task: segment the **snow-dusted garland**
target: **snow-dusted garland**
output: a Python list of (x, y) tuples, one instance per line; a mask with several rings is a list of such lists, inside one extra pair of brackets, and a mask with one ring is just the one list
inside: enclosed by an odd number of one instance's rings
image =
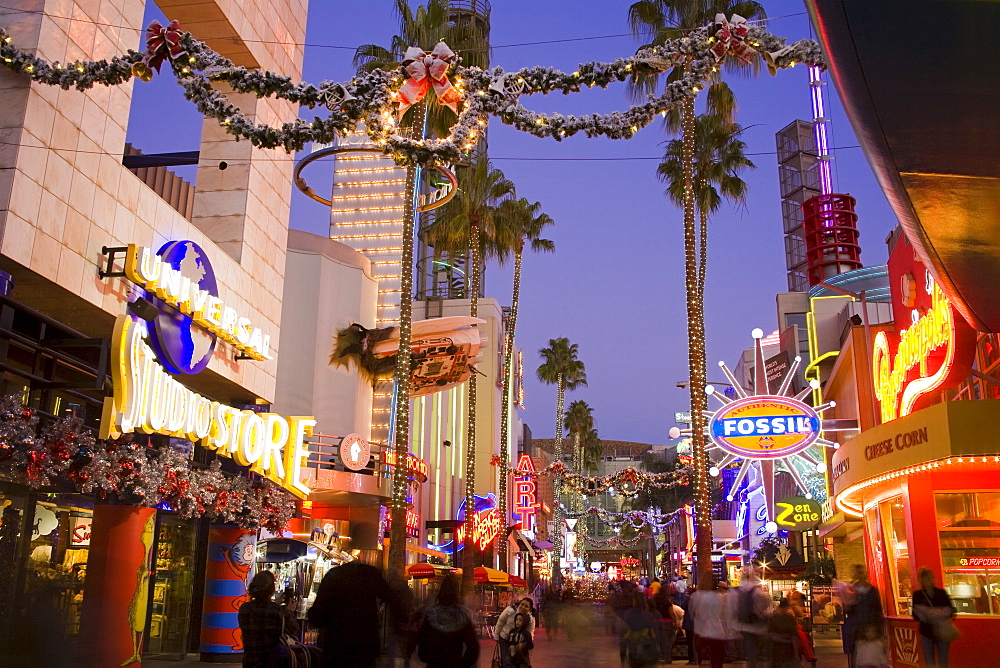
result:
[[(508, 474), (517, 477), (526, 476), (534, 478), (560, 473), (563, 483), (578, 493), (588, 496), (598, 495), (608, 491), (613, 487), (620, 494), (627, 497), (636, 495), (646, 487), (665, 489), (689, 484), (692, 472), (690, 467), (683, 467), (674, 471), (665, 473), (650, 473), (629, 467), (604, 476), (587, 476), (571, 470), (562, 462), (554, 462), (541, 469), (527, 474), (507, 466)], [(502, 460), (498, 455), (494, 455), (491, 461), (492, 466), (502, 466)]]
[(595, 514), (602, 521), (612, 527), (619, 528), (627, 525), (634, 529), (641, 529), (646, 526), (652, 526), (660, 531), (669, 525), (678, 514), (683, 514), (683, 508), (667, 514), (637, 510), (618, 512), (609, 511), (598, 507), (593, 507), (578, 512), (564, 511), (565, 518), (578, 519)]
[(103, 498), (115, 493), (122, 501), (138, 506), (157, 507), (175, 510), (183, 518), (207, 516), (219, 522), (231, 522), (245, 528), (263, 527), (279, 532), (295, 512), (294, 498), (268, 481), (224, 475), (217, 460), (208, 469), (193, 469), (183, 454), (171, 449), (164, 449), (155, 454), (136, 442), (125, 439), (114, 441), (97, 441), (77, 418), (62, 418), (38, 434), (38, 419), (33, 409), (23, 406), (17, 396), (0, 397), (0, 477), (37, 489), (44, 487), (77, 491)]
[[(605, 63), (584, 63), (571, 74), (539, 65), (512, 72), (457, 66), (451, 80), (460, 97), (460, 111), (448, 137), (415, 141), (397, 133), (397, 117), (407, 70), (361, 74), (347, 82), (295, 83), (288, 77), (238, 66), (186, 33), (176, 21), (165, 27), (154, 21), (147, 31), (147, 52), (131, 51), (110, 60), (50, 64), (14, 46), (8, 34), (0, 29), (0, 64), (27, 75), (35, 82), (85, 90), (97, 85), (120, 85), (136, 75), (147, 82), (163, 62), (168, 64), (188, 97), (206, 117), (215, 118), (232, 134), (262, 148), (282, 148), (289, 153), (303, 148), (307, 142), (332, 143), (364, 121), (371, 138), (401, 164), (452, 164), (471, 150), (490, 116), (531, 135), (561, 140), (581, 132), (590, 137), (629, 138), (653, 121), (657, 114), (673, 110), (704, 88), (728, 57), (746, 61), (762, 53), (771, 72), (800, 63), (825, 66), (819, 44), (804, 39), (786, 47), (785, 40), (736, 16), (729, 21), (720, 15), (712, 24), (660, 46), (643, 49), (635, 55)], [(667, 85), (664, 92), (626, 110), (581, 116), (536, 113), (519, 104), (519, 95), (580, 92), (584, 87), (602, 87), (640, 75), (662, 72), (683, 66), (684, 74)], [(224, 82), (237, 92), (286, 100), (309, 108), (326, 107), (330, 112), (326, 118), (300, 119), (276, 127), (260, 124), (240, 112), (212, 83)]]

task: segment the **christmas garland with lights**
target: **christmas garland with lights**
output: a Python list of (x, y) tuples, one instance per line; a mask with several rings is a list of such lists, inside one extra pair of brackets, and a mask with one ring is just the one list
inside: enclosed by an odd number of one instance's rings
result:
[[(453, 164), (472, 149), (490, 116), (531, 135), (559, 140), (582, 132), (589, 137), (629, 138), (659, 115), (676, 109), (706, 86), (729, 57), (747, 63), (761, 53), (771, 72), (800, 63), (825, 66), (819, 44), (808, 39), (786, 46), (785, 40), (735, 15), (729, 20), (719, 14), (715, 22), (662, 45), (643, 48), (633, 56), (605, 63), (587, 62), (570, 73), (536, 65), (509, 73), (498, 67), (490, 70), (459, 66), (457, 56), (441, 42), (431, 53), (408, 53), (402, 70), (365, 72), (346, 82), (294, 83), (289, 77), (238, 66), (180, 28), (176, 20), (165, 27), (155, 21), (147, 28), (146, 52), (131, 51), (108, 60), (48, 63), (16, 47), (7, 33), (0, 29), (0, 64), (39, 83), (86, 90), (96, 85), (117, 86), (135, 76), (147, 82), (166, 63), (189, 98), (204, 116), (216, 119), (231, 134), (261, 148), (282, 148), (288, 152), (302, 149), (309, 142), (332, 143), (364, 122), (372, 140), (401, 165)], [(682, 67), (684, 71), (661, 93), (623, 111), (579, 116), (536, 113), (518, 102), (521, 95), (576, 92)], [(458, 112), (449, 136), (438, 139), (412, 139), (397, 132), (400, 112), (422, 97), (431, 79), (440, 101)], [(258, 123), (231, 104), (223, 93), (212, 87), (215, 82), (225, 82), (236, 92), (285, 100), (312, 109), (325, 106), (330, 112), (326, 118), (300, 119), (275, 127)], [(414, 68), (427, 61), (427, 69), (416, 75)], [(455, 77), (448, 81), (446, 72), (453, 66)], [(415, 98), (410, 94), (423, 85)]]
[(126, 437), (113, 441), (97, 440), (78, 418), (64, 417), (38, 432), (38, 416), (15, 396), (0, 398), (0, 477), (36, 489), (47, 487), (65, 487), (103, 499), (112, 494), (133, 505), (175, 510), (184, 519), (206, 516), (219, 522), (234, 523), (244, 528), (262, 527), (279, 532), (296, 511), (294, 497), (267, 481), (223, 474), (218, 460), (206, 469), (191, 468), (185, 454), (166, 448), (155, 453)]
[[(584, 496), (595, 496), (615, 488), (615, 491), (626, 497), (636, 496), (645, 487), (664, 489), (690, 484), (692, 469), (686, 466), (674, 471), (665, 473), (650, 473), (629, 467), (604, 476), (587, 476), (576, 472), (569, 468), (562, 462), (557, 461), (535, 471), (526, 473), (511, 467), (506, 467), (509, 475), (534, 478), (558, 474), (562, 476), (563, 483)], [(491, 460), (491, 465), (499, 467), (503, 465), (503, 459), (495, 454)]]
[(679, 509), (667, 514), (663, 514), (656, 511), (651, 512), (638, 510), (619, 512), (610, 511), (597, 507), (592, 507), (582, 511), (572, 512), (564, 509), (564, 516), (571, 519), (578, 519), (588, 516), (596, 516), (604, 523), (615, 528), (620, 528), (627, 525), (634, 529), (640, 529), (647, 525), (659, 530), (666, 528), (677, 514), (684, 513), (684, 509)]

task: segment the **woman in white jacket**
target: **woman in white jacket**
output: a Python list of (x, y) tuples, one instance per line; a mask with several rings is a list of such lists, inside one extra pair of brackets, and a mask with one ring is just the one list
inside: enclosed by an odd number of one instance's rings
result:
[(503, 666), (510, 665), (509, 640), (510, 635), (514, 628), (515, 616), (519, 613), (524, 614), (528, 622), (528, 632), (533, 639), (535, 624), (531, 611), (532, 603), (530, 598), (523, 598), (518, 603), (505, 608), (499, 616), (494, 632), (494, 637), (500, 646), (500, 654)]

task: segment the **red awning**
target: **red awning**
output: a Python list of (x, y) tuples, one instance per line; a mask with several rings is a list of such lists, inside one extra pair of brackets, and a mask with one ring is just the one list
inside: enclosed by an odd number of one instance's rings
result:
[(511, 575), (509, 579), (512, 586), (519, 588), (526, 588), (527, 584), (525, 580), (519, 576)]
[(406, 567), (406, 574), (412, 578), (431, 578), (435, 576), (435, 571), (432, 565), (425, 563), (414, 563), (416, 564), (411, 564)]

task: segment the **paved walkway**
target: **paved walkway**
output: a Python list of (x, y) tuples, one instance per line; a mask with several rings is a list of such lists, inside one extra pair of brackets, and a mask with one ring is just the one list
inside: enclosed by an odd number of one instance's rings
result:
[[(536, 646), (531, 657), (533, 668), (616, 668), (620, 666), (618, 654), (618, 639), (600, 632), (593, 633), (581, 640), (570, 642), (563, 634), (555, 641), (548, 641), (542, 628), (537, 631)], [(846, 668), (847, 662), (838, 637), (817, 637), (817, 668)], [(185, 662), (149, 659), (143, 661), (144, 668), (175, 668), (186, 665), (237, 666), (241, 664), (203, 664), (197, 660), (197, 655), (190, 655)], [(493, 640), (482, 640), (479, 667), (489, 668), (494, 649)], [(687, 662), (677, 659), (672, 665), (681, 666)], [(744, 666), (742, 662), (727, 664), (727, 666)], [(411, 665), (416, 668), (423, 664), (415, 660)], [(393, 665), (387, 661), (386, 668)], [(401, 666), (402, 662), (397, 662), (395, 666)], [(707, 662), (703, 662), (701, 666), (708, 666)]]

